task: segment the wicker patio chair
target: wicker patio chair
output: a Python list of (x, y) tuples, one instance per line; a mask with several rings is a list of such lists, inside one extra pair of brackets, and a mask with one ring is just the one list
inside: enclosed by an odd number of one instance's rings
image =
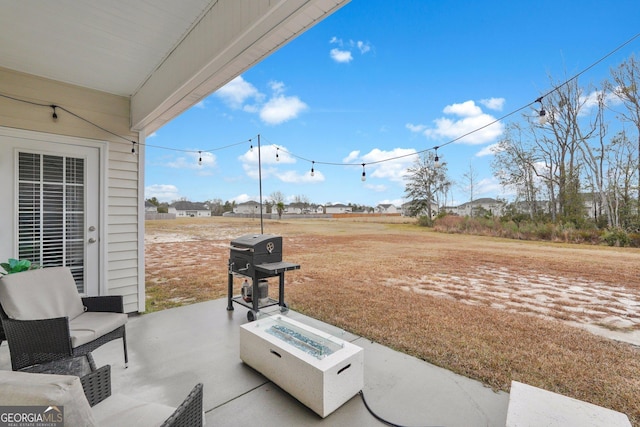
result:
[(9, 347), (12, 369), (17, 370), (26, 367), (63, 358), (84, 355), (115, 339), (122, 338), (125, 364), (128, 365), (125, 324), (127, 319), (124, 309), (122, 296), (102, 296), (81, 298), (77, 291), (74, 279), (68, 267), (52, 267), (3, 276), (0, 280), (0, 316)]
[(163, 423), (161, 427), (200, 427), (204, 425), (203, 414), (203, 383), (198, 383), (191, 391), (187, 397), (170, 417)]

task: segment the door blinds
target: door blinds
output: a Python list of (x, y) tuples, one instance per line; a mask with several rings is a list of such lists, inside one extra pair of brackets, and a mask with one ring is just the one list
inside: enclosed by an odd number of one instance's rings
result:
[(33, 153), (18, 152), (18, 251), (20, 259), (27, 259), (43, 267), (60, 266), (70, 267), (80, 293), (84, 293), (85, 227), (85, 159)]

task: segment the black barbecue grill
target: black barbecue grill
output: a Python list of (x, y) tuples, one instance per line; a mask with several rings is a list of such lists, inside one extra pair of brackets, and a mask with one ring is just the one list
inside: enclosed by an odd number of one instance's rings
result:
[[(288, 307), (284, 300), (284, 272), (299, 269), (300, 265), (282, 261), (282, 236), (258, 234), (241, 236), (231, 241), (228, 271), (228, 305), (227, 310), (232, 311), (234, 302), (250, 309), (247, 315), (249, 321), (256, 320), (260, 309), (278, 304), (283, 313), (288, 312)], [(263, 279), (279, 276), (279, 300), (268, 298), (259, 298), (263, 289), (259, 283)], [(233, 297), (233, 279), (235, 274), (251, 280), (251, 291), (244, 295)], [(247, 295), (252, 295), (248, 299)]]

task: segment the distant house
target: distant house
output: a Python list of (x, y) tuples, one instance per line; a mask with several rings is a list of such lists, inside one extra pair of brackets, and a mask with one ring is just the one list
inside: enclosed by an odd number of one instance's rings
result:
[(145, 201), (145, 213), (157, 213), (158, 211), (157, 206), (152, 203), (148, 201)]
[(325, 209), (324, 206), (320, 205), (311, 205), (310, 212), (310, 213), (321, 214), (325, 213)]
[[(260, 203), (255, 201), (249, 201), (240, 203), (235, 206), (233, 212), (237, 214), (260, 214)], [(267, 213), (266, 205), (263, 204), (262, 209), (262, 214)]]
[(325, 208), (325, 212), (328, 214), (352, 213), (352, 208), (353, 207), (342, 204), (335, 204), (333, 205), (326, 205)]
[(285, 208), (284, 213), (289, 214), (299, 214), (308, 213), (309, 211), (308, 204), (302, 203), (292, 203), (285, 206)]
[[(401, 205), (400, 211), (403, 216), (427, 216), (428, 214), (426, 207), (422, 212), (414, 213), (412, 208), (413, 202), (411, 201), (405, 203)], [(431, 204), (431, 217), (433, 218), (439, 213), (439, 209), (436, 203), (432, 201)]]
[(379, 213), (390, 214), (394, 214), (399, 212), (400, 210), (395, 206), (391, 204), (381, 204), (377, 205), (375, 210)]
[(211, 211), (208, 205), (203, 203), (184, 201), (178, 201), (170, 205), (168, 209), (168, 213), (177, 215), (175, 217), (211, 217)]
[(467, 216), (471, 217), (484, 215), (484, 213), (488, 213), (494, 216), (502, 216), (505, 207), (505, 203), (492, 198), (480, 198), (470, 202), (468, 202), (458, 206), (455, 213), (461, 216)]

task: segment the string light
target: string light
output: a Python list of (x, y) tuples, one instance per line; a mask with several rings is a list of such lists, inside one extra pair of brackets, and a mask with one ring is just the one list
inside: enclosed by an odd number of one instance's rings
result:
[(539, 119), (539, 124), (542, 125), (546, 124), (548, 118), (542, 102), (543, 97), (539, 97), (535, 102), (536, 102), (540, 103)]
[(440, 166), (439, 159), (437, 151), (439, 147), (437, 146), (434, 147), (435, 152), (434, 163), (435, 167), (438, 168)]
[(250, 152), (253, 152), (253, 146), (251, 143), (250, 148)]
[(315, 161), (312, 161), (312, 164), (310, 173), (311, 177), (313, 177), (315, 173), (314, 172), (314, 167)]
[[(527, 108), (529, 108), (536, 102), (540, 103), (539, 118), (540, 125), (547, 123), (549, 117), (542, 103), (543, 98), (557, 91), (582, 75), (635, 40), (640, 37), (640, 33), (637, 33), (629, 39), (576, 74), (559, 85), (555, 86), (536, 100), (506, 114), (482, 126), (477, 128), (435, 147), (431, 148), (436, 151), (434, 159), (436, 166), (439, 164), (438, 149), (456, 142), (474, 133), (478, 132), (503, 120)], [(131, 154), (136, 155), (136, 142), (109, 130), (85, 118), (62, 106), (35, 102), (0, 93), (0, 97), (7, 99), (41, 107), (52, 108), (52, 119), (57, 121), (57, 107), (70, 115), (122, 140), (126, 142), (132, 142)], [(406, 157), (423, 153), (431, 149), (425, 149), (417, 152), (393, 157), (371, 162), (369, 164), (377, 164), (395, 160)], [(179, 152), (194, 153), (194, 151), (176, 148), (151, 145), (144, 143), (145, 146)], [(357, 163), (318, 162), (319, 164), (341, 166), (350, 166), (357, 165)], [(246, 141), (241, 142), (205, 151), (211, 152), (246, 143)], [(362, 163), (363, 168), (362, 177), (362, 181), (366, 181), (365, 163)], [(279, 146), (276, 149), (276, 161), (279, 161)], [(312, 161), (291, 153), (287, 153), (303, 160)], [(315, 160), (312, 163), (312, 175), (314, 171)], [(253, 151), (253, 145), (251, 145), (249, 150)], [(201, 151), (198, 152), (201, 160)]]
[(201, 165), (202, 165), (202, 155), (201, 153), (203, 152), (199, 151), (199, 157), (198, 164)]

